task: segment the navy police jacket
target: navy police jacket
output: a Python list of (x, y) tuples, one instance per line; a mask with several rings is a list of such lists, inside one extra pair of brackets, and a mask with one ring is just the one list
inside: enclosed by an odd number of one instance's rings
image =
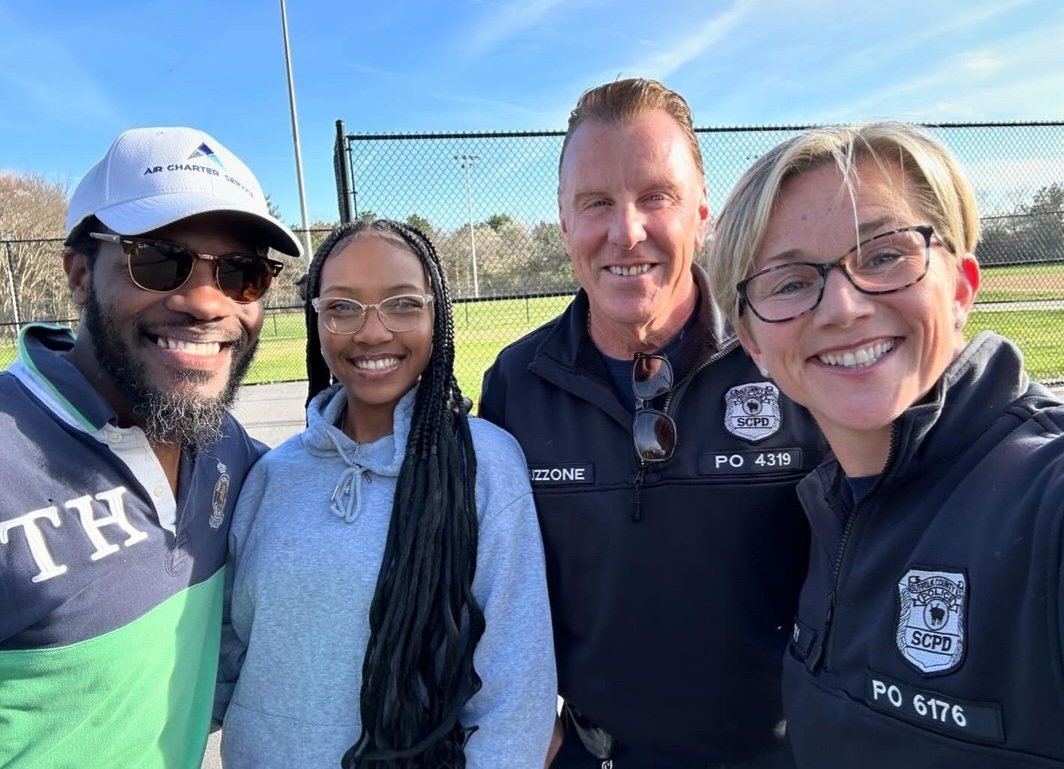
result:
[(672, 392), (654, 403), (675, 419), (679, 441), (672, 459), (642, 467), (633, 447), (631, 410), (619, 401), (600, 355), (586, 331), (587, 297), (582, 290), (559, 317), (506, 348), (485, 376), (480, 414), (516, 435), (527, 457), (545, 546), (561, 695), (595, 724), (623, 743), (690, 763), (739, 761), (778, 747), (781, 731), (781, 662), (806, 566), (808, 534), (794, 485), (822, 459), (825, 446), (808, 412), (781, 396), (743, 352), (710, 300), (704, 271), (694, 268), (701, 298), (696, 332), (687, 332), (673, 365), (677, 381)]
[(785, 666), (785, 699), (792, 743), (800, 768), (949, 768), (1064, 767), (1064, 654), (1062, 650), (1062, 551), (1064, 540), (1064, 406), (1044, 388), (1027, 380), (1018, 351), (1004, 339), (987, 333), (970, 343), (925, 400), (907, 410), (893, 425), (891, 452), (884, 470), (870, 492), (855, 506), (836, 462), (829, 460), (799, 486), (813, 532), (809, 572)]

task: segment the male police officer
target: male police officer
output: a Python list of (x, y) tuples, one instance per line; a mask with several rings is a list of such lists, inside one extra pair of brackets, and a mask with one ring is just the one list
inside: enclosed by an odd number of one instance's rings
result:
[(78, 335), (55, 326), (33, 325), (22, 331), (18, 360), (0, 376), (0, 431), (5, 437), (6, 458), (0, 474), (0, 716), (0, 765), (46, 768), (83, 766), (188, 769), (199, 767), (208, 731), (216, 666), (229, 515), (245, 473), (264, 447), (251, 439), (226, 410), (254, 352), (263, 318), (261, 299), (282, 265), (266, 255), (270, 247), (293, 256), (302, 252), (293, 234), (268, 214), (264, 195), (248, 167), (211, 136), (190, 128), (148, 128), (124, 132), (78, 185), (70, 204), (64, 265), (72, 298), (81, 309)]
[(527, 456), (545, 543), (565, 735), (553, 767), (613, 767), (625, 769), (789, 766), (779, 691), (781, 661), (806, 563), (807, 529), (793, 487), (821, 456), (821, 441), (807, 413), (787, 400), (743, 352), (711, 300), (704, 270), (693, 259), (705, 236), (709, 215), (701, 157), (687, 103), (656, 81), (632, 79), (609, 83), (584, 93), (571, 117), (560, 160), (558, 197), (563, 238), (581, 290), (562, 315), (505, 349), (485, 376), (480, 413), (517, 436)]

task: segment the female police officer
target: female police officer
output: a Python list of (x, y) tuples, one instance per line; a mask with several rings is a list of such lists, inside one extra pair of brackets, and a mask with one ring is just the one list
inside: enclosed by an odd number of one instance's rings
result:
[(1064, 764), (1064, 656), (1061, 642), (1062, 530), (1064, 526), (1064, 405), (1025, 375), (1018, 349), (998, 335), (982, 334), (966, 345), (962, 332), (981, 275), (973, 253), (978, 234), (977, 210), (970, 187), (947, 150), (921, 129), (904, 123), (811, 129), (779, 145), (757, 161), (735, 188), (721, 213), (714, 247), (711, 284), (749, 352), (787, 395), (811, 410), (834, 453), (798, 487), (813, 531), (810, 565), (785, 663), (784, 691), (791, 738), (800, 767), (1045, 767)]

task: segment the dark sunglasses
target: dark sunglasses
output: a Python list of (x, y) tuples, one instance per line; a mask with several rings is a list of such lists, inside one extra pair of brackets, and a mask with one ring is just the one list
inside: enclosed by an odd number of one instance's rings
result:
[(179, 244), (163, 240), (146, 239), (94, 232), (89, 235), (95, 239), (119, 245), (127, 256), (129, 276), (134, 284), (144, 290), (161, 293), (171, 292), (183, 286), (190, 278), (197, 260), (213, 262), (215, 283), (222, 294), (238, 303), (245, 304), (259, 300), (267, 293), (272, 281), (282, 270), (283, 264), (265, 257), (266, 249), (257, 254), (237, 253), (214, 255), (197, 253)]
[(646, 403), (671, 392), (673, 385), (673, 369), (664, 355), (636, 353), (633, 363), (632, 388), (637, 403), (633, 423), (633, 438), (636, 452), (642, 463), (664, 462), (673, 456), (677, 439), (677, 432), (674, 420), (662, 411), (648, 407)]

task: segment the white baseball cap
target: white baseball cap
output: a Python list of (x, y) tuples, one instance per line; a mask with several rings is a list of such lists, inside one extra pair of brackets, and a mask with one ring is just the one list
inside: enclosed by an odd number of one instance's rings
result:
[(269, 214), (266, 199), (258, 182), (246, 165), (223, 145), (205, 132), (187, 127), (156, 127), (127, 130), (118, 137), (101, 160), (88, 171), (75, 190), (69, 205), (66, 223), (67, 235), (87, 217), (94, 215), (111, 230), (124, 235), (142, 234), (194, 215), (210, 212), (232, 212), (249, 216), (272, 248), (295, 257), (303, 254), (300, 242), (288, 228)]

